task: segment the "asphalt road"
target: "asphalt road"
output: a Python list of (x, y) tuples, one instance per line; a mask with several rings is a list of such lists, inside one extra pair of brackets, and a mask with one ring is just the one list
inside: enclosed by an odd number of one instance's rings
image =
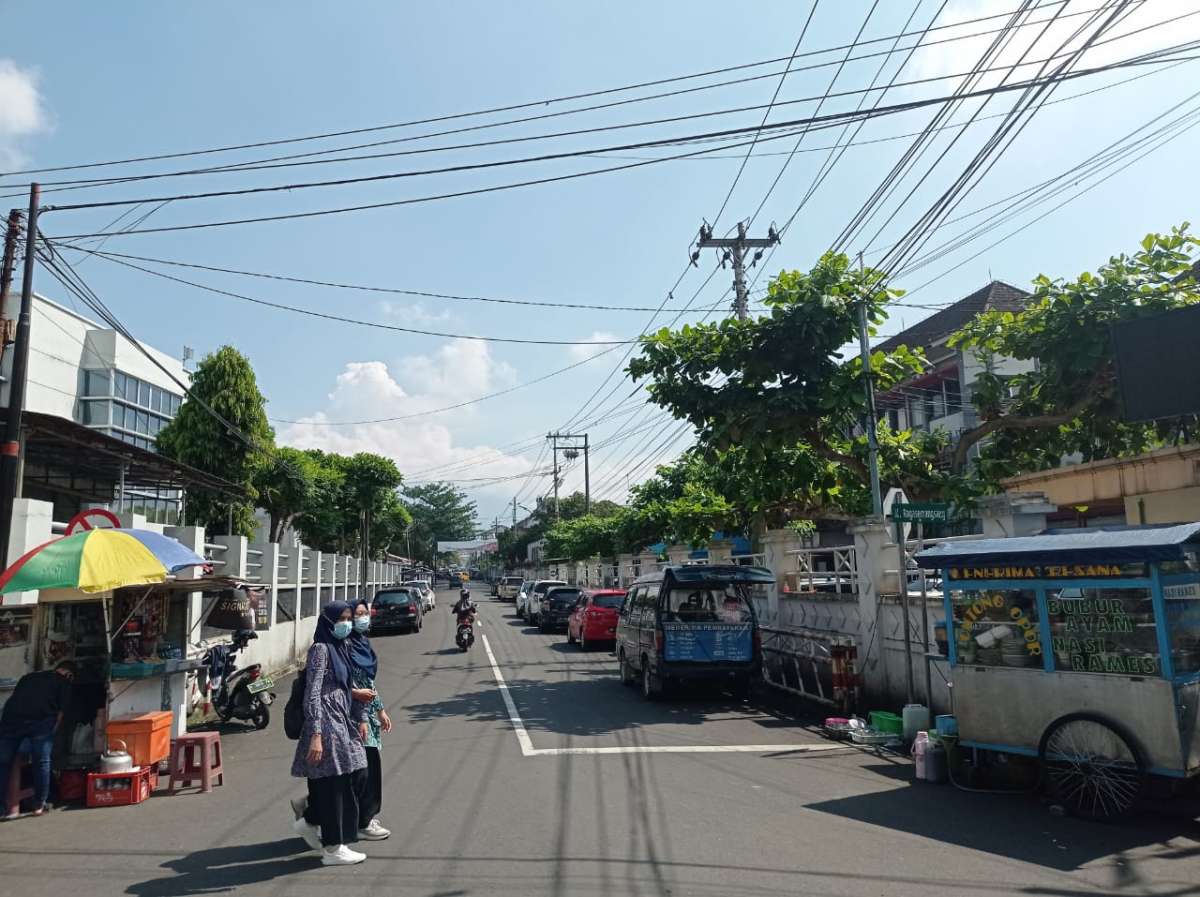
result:
[(420, 634), (376, 637), (381, 664), (379, 687), (396, 725), (383, 750), (385, 793), (382, 821), (394, 832), (390, 840), (361, 846), (371, 857), (359, 867), (325, 869), (291, 832), (287, 798), (304, 790), (288, 773), (295, 744), (285, 739), (278, 717), (264, 733), (232, 726), (223, 729), (227, 781), (211, 794), (159, 795), (136, 807), (61, 811), (0, 826), (0, 877), (4, 893), (29, 897), (72, 894), (162, 897), (202, 894), (540, 897), (544, 895), (899, 895), (1024, 894), (1051, 897), (1104, 894), (1190, 894), (1200, 890), (1200, 842), (1194, 821), (1158, 813), (1121, 826), (1101, 826), (1053, 816), (1034, 798), (967, 794), (950, 787), (912, 784), (909, 764), (847, 749), (834, 750), (795, 717), (701, 694), (653, 704), (621, 686), (608, 651), (581, 652), (561, 635), (541, 635), (513, 618), (511, 606), (480, 595), (483, 636), (465, 656), (454, 648), (449, 593), (444, 592)]

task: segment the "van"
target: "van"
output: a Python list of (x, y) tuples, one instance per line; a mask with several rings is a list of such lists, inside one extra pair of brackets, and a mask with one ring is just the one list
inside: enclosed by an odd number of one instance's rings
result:
[(616, 651), (623, 685), (639, 684), (645, 698), (654, 699), (675, 683), (703, 680), (732, 687), (739, 696), (748, 696), (760, 676), (762, 664), (761, 639), (756, 613), (751, 598), (753, 587), (774, 583), (772, 572), (759, 566), (705, 565), (672, 566), (639, 578), (631, 585), (620, 612), (617, 628)]
[(499, 582), (497, 586), (497, 596), (500, 600), (507, 601), (515, 601), (521, 585), (524, 581), (522, 576), (504, 576)]

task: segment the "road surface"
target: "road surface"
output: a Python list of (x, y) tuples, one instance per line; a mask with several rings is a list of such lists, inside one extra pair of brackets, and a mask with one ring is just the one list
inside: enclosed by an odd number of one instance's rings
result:
[(264, 733), (230, 726), (223, 730), (227, 782), (211, 794), (159, 795), (138, 807), (61, 811), (0, 826), (0, 876), (5, 894), (38, 897), (78, 894), (153, 897), (230, 893), (249, 895), (392, 895), (514, 897), (617, 895), (822, 895), (948, 897), (1021, 893), (1041, 897), (1107, 894), (1190, 894), (1199, 890), (1200, 850), (1193, 821), (1154, 815), (1130, 825), (1103, 826), (1054, 817), (1034, 798), (974, 795), (910, 782), (909, 764), (830, 745), (793, 718), (717, 698), (692, 697), (652, 704), (618, 683), (613, 656), (566, 646), (564, 635), (542, 635), (515, 620), (510, 606), (480, 595), (482, 637), (466, 656), (455, 649), (447, 592), (420, 634), (376, 637), (381, 663), (379, 688), (396, 725), (383, 748), (385, 795), (382, 821), (394, 832), (390, 840), (358, 846), (371, 857), (359, 867), (324, 868), (291, 832), (287, 798), (304, 790), (288, 773), (293, 750), (277, 718)]

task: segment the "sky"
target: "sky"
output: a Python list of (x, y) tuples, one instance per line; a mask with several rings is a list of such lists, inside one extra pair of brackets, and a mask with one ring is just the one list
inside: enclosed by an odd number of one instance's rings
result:
[[(941, 0), (880, 0), (819, 1), (791, 73), (779, 79), (810, 14), (810, 2), (762, 2), (738, 14), (708, 0), (631, 4), (457, 2), (437, 4), (283, 2), (181, 4), (0, 1), (0, 171), (11, 172), (253, 143), (439, 118), (776, 59), (773, 65), (597, 97), (325, 139), (100, 169), (0, 175), (11, 205), (23, 204), (16, 187), (40, 178), (48, 205), (131, 199), (409, 172), (584, 149), (581, 157), (280, 192), (46, 213), (40, 227), (53, 239), (126, 227), (151, 212), (135, 230), (398, 201), (631, 164), (698, 148), (612, 149), (630, 143), (757, 126), (778, 88), (769, 123), (852, 110), (877, 71), (886, 85), (903, 56), (838, 63), (857, 33), (868, 41), (928, 25)], [(391, 455), (410, 481), (455, 480), (477, 500), (483, 523), (529, 507), (551, 488), (545, 434), (558, 429), (589, 434), (594, 496), (615, 499), (688, 444), (688, 430), (643, 403), (622, 372), (629, 341), (644, 331), (728, 314), (730, 274), (709, 251), (691, 268), (687, 260), (702, 219), (724, 231), (762, 207), (750, 235), (786, 221), (811, 192), (777, 250), (749, 273), (757, 291), (781, 268), (809, 268), (834, 240), (909, 145), (935, 112), (930, 107), (873, 119), (858, 133), (840, 128), (760, 140), (738, 178), (748, 137), (699, 156), (515, 189), (317, 217), (169, 232), (120, 234), (82, 244), (107, 251), (315, 280), (419, 292), (568, 304), (669, 308), (669, 313), (559, 308), (339, 289), (181, 268), (156, 269), (244, 296), (387, 325), (367, 327), (289, 313), (144, 274), (105, 259), (68, 253), (79, 272), (136, 335), (166, 352), (204, 354), (231, 343), (251, 358), (280, 444)], [(951, 303), (995, 278), (1023, 287), (1039, 273), (1068, 278), (1195, 216), (1194, 162), (1199, 131), (1187, 131), (1089, 192), (1034, 222), (1074, 190), (893, 281), (921, 304)], [(1193, 108), (1197, 61), (1167, 71), (1142, 65), (1064, 83), (952, 216), (982, 210), (933, 234), (931, 248), (995, 214), (996, 201), (1059, 174), (1179, 103), (1175, 116)], [(1013, 95), (969, 102), (952, 121), (981, 120), (941, 135), (925, 162), (945, 154), (924, 183), (912, 177), (846, 248), (872, 261), (918, 219), (992, 132)], [(993, 37), (962, 38), (1004, 22), (1003, 18), (936, 31), (940, 43), (912, 54), (890, 91), (884, 105), (946, 95)], [(1079, 65), (1098, 66), (1199, 36), (1200, 1), (1147, 0)], [(73, 190), (52, 181), (170, 172), (378, 142), (393, 142), (334, 156), (407, 152), (361, 161), (185, 176)], [(1003, 50), (1001, 63), (1051, 56), (1102, 0), (1069, 0), (1069, 19), (1028, 27)], [(1010, 12), (1018, 0), (948, 0), (937, 25)], [(751, 76), (753, 81), (523, 123), (502, 122)], [(889, 336), (932, 312), (899, 305), (879, 334)], [(388, 326), (459, 335), (578, 343), (557, 345), (493, 342), (388, 330)], [(855, 140), (814, 190), (831, 144)], [(70, 305), (70, 298), (42, 271), (37, 290)], [(583, 486), (581, 459), (564, 473), (563, 492)], [(599, 128), (591, 133), (514, 143), (531, 135)], [(500, 397), (447, 411), (447, 407), (507, 389)], [(1049, 19), (1060, 5), (1043, 0), (1035, 20)], [(877, 41), (853, 53), (881, 53), (893, 44)], [(506, 140), (484, 147), (445, 149), (456, 144)]]

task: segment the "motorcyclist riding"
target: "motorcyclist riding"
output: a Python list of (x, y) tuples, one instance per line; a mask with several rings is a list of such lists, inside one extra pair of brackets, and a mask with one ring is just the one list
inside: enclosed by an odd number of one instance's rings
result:
[(471, 601), (469, 589), (463, 588), (460, 593), (460, 598), (451, 609), (451, 613), (456, 617), (458, 632), (456, 636), (456, 642), (462, 651), (466, 651), (473, 641), (473, 626), (477, 609), (476, 605)]

